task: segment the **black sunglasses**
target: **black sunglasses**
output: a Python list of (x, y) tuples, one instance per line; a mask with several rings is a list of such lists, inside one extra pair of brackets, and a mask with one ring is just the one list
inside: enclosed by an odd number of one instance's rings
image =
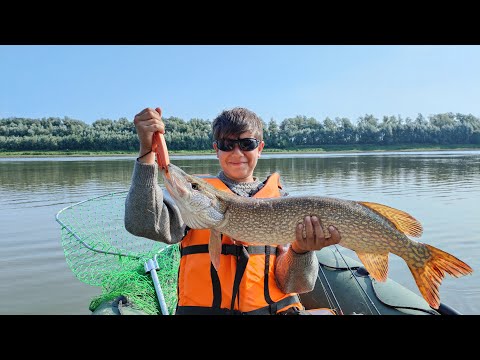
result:
[(214, 142), (219, 150), (224, 151), (232, 151), (237, 143), (242, 151), (251, 151), (257, 148), (261, 141), (255, 138), (244, 138), (242, 139), (223, 139), (215, 140)]

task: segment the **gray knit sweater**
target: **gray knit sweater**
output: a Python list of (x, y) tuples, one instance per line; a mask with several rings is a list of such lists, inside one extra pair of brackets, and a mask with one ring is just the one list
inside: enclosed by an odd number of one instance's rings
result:
[[(176, 205), (166, 190), (164, 193), (158, 183), (158, 168), (156, 164), (145, 164), (135, 161), (131, 184), (125, 205), (125, 229), (134, 235), (170, 244), (174, 244), (180, 242), (184, 236), (186, 226)], [(318, 262), (314, 251), (303, 254), (297, 254), (288, 246), (282, 246), (275, 265), (275, 274), (279, 288), (284, 292), (289, 293), (293, 292), (304, 293), (313, 290), (318, 271)], [(240, 183), (232, 181), (221, 172), (217, 175), (233, 192), (240, 196), (253, 196), (264, 184), (256, 178), (250, 183)]]

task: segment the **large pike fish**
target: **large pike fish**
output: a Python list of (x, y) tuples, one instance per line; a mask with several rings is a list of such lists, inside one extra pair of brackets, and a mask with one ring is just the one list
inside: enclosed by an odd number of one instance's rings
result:
[[(440, 304), (439, 287), (446, 273), (454, 277), (470, 274), (473, 270), (467, 264), (455, 257), (430, 245), (411, 240), (407, 235), (420, 238), (423, 230), (422, 225), (408, 213), (377, 203), (346, 200), (331, 197), (311, 196), (307, 197), (293, 196), (263, 199), (241, 197), (217, 189), (202, 179), (188, 174), (171, 163), (162, 170), (165, 186), (177, 205), (186, 225), (193, 229), (211, 229), (209, 252), (213, 266), (218, 269), (220, 261), (221, 245), (221, 233), (225, 234), (236, 240), (248, 243), (260, 243), (274, 245), (288, 244), (295, 240), (295, 227), (308, 215), (317, 215), (324, 229), (333, 224), (341, 234), (341, 246), (353, 250), (374, 279), (382, 282), (387, 280), (389, 252), (404, 259), (408, 266), (422, 295), (431, 307), (438, 309)], [(327, 229), (324, 235), (329, 236)]]

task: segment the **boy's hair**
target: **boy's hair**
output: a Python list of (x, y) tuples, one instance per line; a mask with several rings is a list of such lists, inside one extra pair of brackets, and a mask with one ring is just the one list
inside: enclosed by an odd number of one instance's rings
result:
[(240, 107), (236, 107), (229, 110), (225, 110), (214, 119), (212, 123), (213, 138), (214, 140), (223, 139), (233, 135), (239, 135), (249, 130), (255, 138), (261, 141), (263, 140), (263, 124), (260, 118), (253, 112), (245, 108)]

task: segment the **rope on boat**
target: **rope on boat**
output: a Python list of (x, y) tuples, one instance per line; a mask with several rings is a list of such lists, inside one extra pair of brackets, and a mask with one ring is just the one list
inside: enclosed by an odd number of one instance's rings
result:
[[(356, 286), (361, 290), (361, 294), (364, 299), (368, 299), (368, 302), (366, 304), (372, 316), (375, 313), (371, 310), (374, 309), (377, 315), (382, 315), (378, 309), (373, 301), (364, 288), (359, 282), (357, 277), (350, 266), (349, 266), (347, 261), (339, 250), (337, 245), (333, 245), (345, 264), (348, 270), (355, 281)], [(325, 281), (326, 281), (332, 295), (334, 297), (334, 293), (327, 278), (322, 269), (322, 271)], [(341, 312), (340, 304), (335, 297), (335, 301)], [(324, 294), (327, 294), (326, 290)], [(322, 285), (323, 287), (323, 282)]]

